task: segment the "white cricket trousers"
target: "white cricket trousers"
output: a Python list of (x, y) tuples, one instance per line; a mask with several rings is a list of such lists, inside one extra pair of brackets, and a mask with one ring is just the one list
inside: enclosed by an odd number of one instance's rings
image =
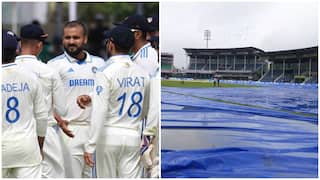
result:
[(48, 126), (43, 149), (44, 154), (44, 158), (42, 162), (41, 161), (42, 171), (42, 178), (65, 178), (65, 171), (63, 153), (64, 153), (62, 149), (62, 143), (64, 143), (60, 136), (59, 137), (60, 130), (57, 126)]
[(29, 167), (25, 167), (9, 168), (2, 168), (2, 177), (5, 178), (24, 178), (33, 179), (37, 179), (41, 178), (41, 168), (40, 164), (38, 165)]
[(140, 151), (141, 135), (139, 131), (124, 128), (110, 127), (105, 127), (102, 135), (97, 144), (96, 155), (97, 177), (100, 178), (142, 178), (142, 165), (140, 161)]
[(92, 176), (92, 168), (86, 164), (83, 157), (84, 151), (84, 142), (85, 144), (88, 139), (89, 135), (89, 126), (87, 125), (81, 125), (69, 124), (68, 128), (73, 132), (74, 136), (74, 138), (67, 137), (64, 133), (61, 133), (63, 137), (65, 143), (72, 157), (71, 158), (71, 163), (66, 161), (67, 165), (71, 168), (66, 168), (66, 174), (70, 174), (72, 178), (91, 178)]

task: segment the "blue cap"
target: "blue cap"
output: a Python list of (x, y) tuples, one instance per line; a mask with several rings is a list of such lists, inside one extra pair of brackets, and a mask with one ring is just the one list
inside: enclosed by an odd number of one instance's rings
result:
[(48, 34), (45, 34), (41, 26), (34, 24), (29, 24), (24, 26), (23, 26), (20, 31), (20, 34), (21, 38), (26, 39), (35, 39), (43, 42), (46, 43), (45, 40), (48, 36)]
[(147, 18), (148, 22), (150, 25), (153, 31), (158, 31), (159, 29), (159, 17), (156, 15), (152, 16)]
[(118, 23), (113, 23), (113, 24), (127, 27), (131, 29), (133, 29), (140, 30), (144, 32), (148, 32), (153, 31), (153, 29), (149, 24), (147, 20), (144, 16), (140, 15), (132, 15), (127, 17), (122, 21)]
[(105, 33), (104, 35), (105, 39), (109, 39), (113, 42), (118, 46), (121, 48), (128, 49), (129, 49), (133, 46), (134, 42), (134, 36), (132, 31), (128, 28), (121, 26), (116, 26), (116, 27), (106, 32)]
[(11, 31), (7, 30), (2, 30), (2, 48), (9, 49), (17, 49), (18, 45), (18, 41), (20, 40), (16, 35), (16, 34)]

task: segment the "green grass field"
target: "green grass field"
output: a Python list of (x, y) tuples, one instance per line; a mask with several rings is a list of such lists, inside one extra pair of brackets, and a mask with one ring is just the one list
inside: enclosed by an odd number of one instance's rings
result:
[[(170, 87), (174, 87), (191, 88), (215, 88), (218, 86), (214, 87), (213, 85), (213, 82), (212, 82), (197, 80), (190, 81), (190, 80), (185, 81), (177, 80), (162, 80), (161, 83), (162, 86)], [(256, 87), (258, 86), (253, 86), (237, 84), (230, 84), (220, 83), (220, 87), (226, 88), (243, 87)]]

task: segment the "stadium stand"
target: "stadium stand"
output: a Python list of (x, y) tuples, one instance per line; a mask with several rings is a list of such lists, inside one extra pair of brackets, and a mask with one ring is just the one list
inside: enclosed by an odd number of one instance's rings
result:
[(220, 76), (224, 79), (242, 79), (246, 80), (253, 79), (258, 80), (257, 74), (261, 73), (262, 65), (263, 67), (264, 61), (260, 58), (263, 53), (265, 53), (261, 50), (253, 47), (246, 47), (242, 48), (218, 49), (198, 49), (184, 48), (189, 59), (189, 66), (187, 71), (186, 69), (186, 73), (188, 77), (201, 78), (211, 78), (215, 74)]
[(174, 67), (173, 62), (174, 58), (173, 54), (167, 53), (162, 52), (161, 55), (161, 76), (164, 77), (168, 77), (170, 76), (168, 75), (173, 73), (175, 68)]
[(308, 48), (289, 50), (278, 51), (266, 52), (263, 56), (270, 62), (270, 66), (267, 73), (266, 73), (265, 77), (261, 78), (260, 81), (267, 82), (271, 81), (278, 82), (297, 82), (297, 79), (305, 79), (301, 82), (306, 83), (318, 83), (318, 47), (310, 47)]
[(266, 52), (260, 49), (253, 47), (230, 48), (222, 49), (206, 49), (184, 48), (189, 64), (188, 69), (180, 71), (174, 68), (173, 61), (174, 55), (167, 53), (161, 53), (162, 72), (162, 76), (177, 77), (182, 77), (197, 79), (211, 79), (215, 75), (219, 75), (222, 79), (245, 80), (250, 80), (266, 82), (280, 82), (303, 83), (318, 83), (318, 46), (305, 48), (289, 50), (273, 51)]

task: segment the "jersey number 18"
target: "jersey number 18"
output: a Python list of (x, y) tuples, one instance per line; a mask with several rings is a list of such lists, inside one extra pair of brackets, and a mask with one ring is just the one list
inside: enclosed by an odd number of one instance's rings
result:
[[(127, 112), (128, 116), (131, 117), (138, 117), (140, 115), (142, 108), (140, 103), (142, 102), (143, 98), (142, 93), (140, 92), (133, 92), (131, 96), (131, 104), (128, 109)], [(120, 116), (122, 115), (127, 93), (123, 93), (122, 95), (118, 97), (117, 101), (121, 101), (121, 106), (118, 115)], [(132, 110), (135, 107), (137, 107), (137, 112), (133, 113)]]

